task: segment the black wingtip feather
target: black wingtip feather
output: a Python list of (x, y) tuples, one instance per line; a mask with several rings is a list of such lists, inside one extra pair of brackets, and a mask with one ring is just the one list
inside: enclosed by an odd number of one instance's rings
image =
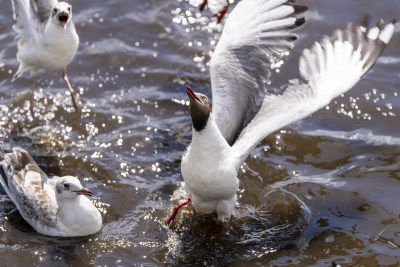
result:
[(305, 21), (305, 17), (303, 17), (296, 19), (295, 24), (297, 27), (298, 27), (305, 23), (306, 19)]
[(292, 41), (296, 41), (298, 38), (299, 37), (292, 35), (294, 36), (290, 36), (286, 38), (286, 40), (292, 42)]
[(293, 5), (294, 11), (294, 15), (300, 14), (303, 13), (308, 10), (308, 7), (299, 5)]
[(362, 26), (366, 27), (367, 29), (370, 19), (371, 19), (370, 15), (366, 14), (361, 18), (360, 22), (359, 20), (359, 25)]

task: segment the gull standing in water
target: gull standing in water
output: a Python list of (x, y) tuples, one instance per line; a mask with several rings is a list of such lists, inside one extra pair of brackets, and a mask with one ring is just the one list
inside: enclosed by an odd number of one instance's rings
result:
[(366, 18), (358, 25), (350, 23), (343, 29), (338, 29), (329, 37), (325, 37), (311, 48), (303, 51), (299, 61), (300, 74), (305, 81), (291, 80), (287, 89), (281, 94), (277, 94), (268, 85), (270, 70), (262, 58), (266, 55), (282, 53), (291, 49), (295, 38), (288, 30), (299, 25), (300, 20), (294, 17), (301, 8), (292, 5), (293, 1), (279, 0), (249, 0), (239, 2), (228, 18), (220, 39), (210, 62), (210, 71), (213, 107), (206, 95), (194, 92), (188, 85), (186, 91), (189, 97), (189, 110), (192, 120), (192, 141), (182, 159), (181, 170), (184, 181), (184, 188), (190, 198), (184, 203), (175, 207), (173, 213), (166, 222), (169, 224), (174, 218), (179, 208), (191, 201), (196, 211), (202, 214), (216, 213), (218, 221), (227, 222), (230, 218), (237, 199), (236, 191), (239, 185), (237, 174), (240, 167), (254, 147), (268, 135), (298, 120), (302, 119), (329, 104), (331, 100), (352, 88), (373, 65), (393, 35), (395, 20), (383, 28), (384, 22), (380, 20), (377, 25), (368, 30)]
[(7, 194), (17, 207), (22, 217), (38, 232), (45, 235), (69, 237), (78, 236), (85, 236), (94, 234), (101, 230), (102, 222), (102, 218), (100, 212), (86, 196), (93, 196), (92, 192), (82, 186), (80, 182), (76, 177), (70, 176), (48, 178), (46, 174), (39, 168), (28, 152), (20, 148), (13, 148), (13, 153), (5, 153), (0, 147), (0, 183), (4, 188)]
[(76, 54), (79, 44), (79, 38), (72, 20), (72, 6), (65, 2), (59, 2), (56, 0), (11, 0), (12, 2), (15, 23), (13, 26), (14, 31), (18, 34), (18, 49), (17, 58), (20, 64), (19, 67), (12, 80), (13, 81), (19, 77), (24, 73), (31, 70), (31, 84), (30, 109), (33, 116), (34, 80), (34, 76), (38, 69), (43, 68), (51, 70), (62, 70), (62, 77), (68, 86), (71, 96), (72, 104), (77, 112), (78, 108), (75, 98), (75, 92), (70, 83), (67, 74), (66, 68), (70, 63)]

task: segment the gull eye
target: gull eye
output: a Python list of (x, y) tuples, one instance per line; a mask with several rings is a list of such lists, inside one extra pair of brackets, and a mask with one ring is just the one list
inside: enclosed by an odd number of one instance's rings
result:
[(71, 12), (71, 7), (68, 7), (68, 12)]
[(58, 9), (57, 8), (53, 8), (53, 12), (55, 15), (58, 11)]
[(69, 190), (70, 186), (69, 184), (64, 182), (63, 185), (64, 189)]
[(203, 96), (202, 95), (202, 100), (205, 102), (207, 102), (207, 97)]

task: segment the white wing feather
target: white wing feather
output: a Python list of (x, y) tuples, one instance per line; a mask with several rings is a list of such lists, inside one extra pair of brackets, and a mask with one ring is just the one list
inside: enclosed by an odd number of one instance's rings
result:
[(31, 35), (37, 34), (38, 30), (43, 30), (50, 16), (53, 5), (59, 1), (57, 0), (12, 0), (13, 16), (15, 23), (13, 26), (14, 31), (18, 34), (20, 38), (25, 39), (35, 37)]
[(240, 158), (237, 167), (238, 169), (251, 151), (263, 138), (289, 124), (305, 117), (325, 106), (334, 98), (351, 89), (372, 66), (375, 62), (392, 36), (394, 27), (393, 22), (381, 30), (384, 21), (380, 21), (377, 26), (367, 31), (364, 25), (348, 24), (345, 29), (336, 30), (331, 37), (326, 37), (319, 43), (315, 43), (311, 50), (305, 49), (300, 58), (299, 64), (301, 76), (309, 83), (301, 83), (297, 80), (292, 80), (290, 85), (282, 95), (269, 95), (265, 97), (259, 112), (242, 132), (237, 141), (233, 146), (234, 155)]
[(296, 19), (296, 15), (305, 11), (306, 7), (291, 5), (293, 1), (281, 0), (246, 0), (238, 3), (227, 19), (223, 32), (210, 63), (210, 71), (213, 103), (212, 112), (219, 129), (228, 143), (232, 144), (235, 139), (246, 124), (250, 121), (261, 105), (261, 101), (268, 92), (266, 85), (269, 81), (271, 63), (279, 57), (279, 61), (284, 53), (290, 51), (293, 46), (293, 42), (297, 37), (287, 29), (295, 28), (304, 22), (304, 18)]
[(20, 38), (29, 38), (33, 33), (32, 29), (36, 28), (37, 26), (37, 19), (32, 15), (32, 11), (31, 7), (30, 2), (29, 0), (12, 0), (13, 13), (13, 17), (15, 21), (15, 23), (13, 26), (14, 31), (18, 34)]
[(51, 13), (51, 8), (59, 1), (57, 0), (31, 0), (33, 6), (36, 12), (38, 18), (40, 22), (46, 24), (49, 18)]
[(13, 148), (13, 153), (6, 154), (0, 149), (0, 174), (0, 182), (13, 202), (14, 202), (23, 218), (32, 226), (37, 229), (45, 227), (54, 227), (56, 224), (56, 217), (58, 206), (55, 197), (54, 189), (47, 183), (48, 179), (47, 175), (39, 168), (28, 152), (20, 148)]

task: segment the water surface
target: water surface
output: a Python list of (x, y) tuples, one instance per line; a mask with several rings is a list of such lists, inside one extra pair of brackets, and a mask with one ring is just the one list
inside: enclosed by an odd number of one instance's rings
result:
[[(16, 145), (27, 149), (46, 172), (58, 175), (77, 175), (95, 195), (92, 199), (103, 214), (104, 224), (102, 231), (94, 236), (68, 239), (48, 237), (38, 234), (24, 222), (5, 192), (0, 187), (0, 260), (10, 266), (35, 265), (77, 266), (82, 265), (110, 266), (121, 265), (179, 265), (184, 264), (246, 266), (251, 265), (328, 266), (333, 260), (345, 266), (400, 265), (399, 191), (400, 187), (400, 33), (396, 32), (392, 41), (373, 68), (353, 89), (313, 115), (267, 137), (251, 154), (239, 172), (240, 184), (238, 203), (230, 223), (223, 227), (216, 224), (212, 216), (198, 216), (190, 206), (184, 210), (169, 229), (163, 225), (173, 207), (185, 197), (181, 189), (180, 159), (191, 139), (191, 122), (187, 109), (187, 98), (184, 85), (189, 84), (197, 91), (210, 94), (208, 63), (223, 25), (217, 25), (212, 15), (218, 8), (218, 4), (200, 14), (195, 6), (202, 1), (162, 0), (113, 0), (97, 2), (72, 0), (74, 19), (81, 41), (78, 53), (68, 69), (71, 83), (79, 93), (78, 100), (82, 112), (75, 113), (60, 72), (42, 70), (38, 74), (38, 87), (35, 91), (35, 119), (29, 115), (29, 80), (27, 75), (11, 84), (10, 79), (17, 69), (15, 34), (12, 30), (11, 3), (4, 0), (0, 4), (0, 138), (7, 150)], [(308, 6), (307, 23), (297, 30), (299, 40), (279, 72), (273, 75), (272, 84), (277, 87), (286, 85), (288, 79), (299, 77), (297, 65), (300, 52), (333, 30), (370, 13), (374, 22), (383, 17), (388, 21), (400, 14), (400, 6), (397, 0), (361, 0), (319, 1), (303, 0), (298, 2)]]

